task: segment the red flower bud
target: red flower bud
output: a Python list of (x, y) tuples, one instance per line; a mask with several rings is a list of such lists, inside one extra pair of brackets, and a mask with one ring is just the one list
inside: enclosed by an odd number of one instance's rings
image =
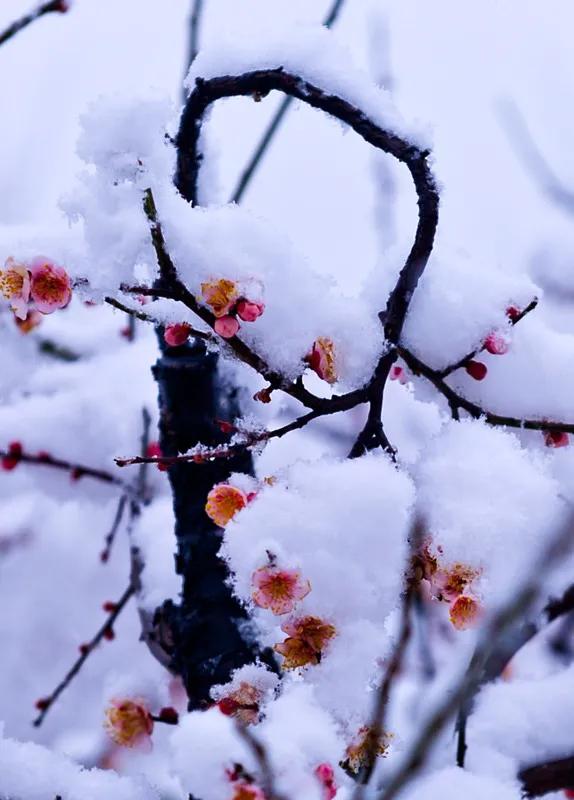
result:
[(506, 310), (506, 315), (512, 322), (516, 322), (521, 313), (520, 309), (515, 306), (509, 306)]
[(102, 604), (102, 606), (103, 610), (108, 613), (113, 613), (117, 608), (117, 604), (111, 601), (107, 601)]
[(179, 715), (177, 711), (172, 707), (165, 707), (160, 710), (158, 717), (159, 720), (165, 723), (174, 725), (178, 724), (179, 720)]
[(569, 442), (569, 437), (568, 433), (559, 431), (553, 431), (549, 430), (544, 432), (544, 439), (546, 447), (558, 448), (568, 446)]
[(217, 704), (218, 707), (223, 714), (227, 716), (232, 716), (236, 712), (239, 707), (239, 705), (236, 701), (231, 698), (222, 698)]
[(103, 635), (106, 640), (110, 641), (114, 639), (115, 639), (115, 633), (112, 627), (107, 627), (104, 632)]
[(40, 698), (35, 702), (35, 706), (39, 711), (43, 711), (47, 709), (49, 707), (50, 703), (50, 702), (49, 698)]
[(9, 444), (8, 450), (8, 454), (2, 458), (2, 469), (6, 471), (11, 471), (17, 466), (21, 459), (23, 447), (19, 441), (14, 441)]
[(478, 381), (483, 380), (486, 376), (488, 371), (486, 365), (480, 362), (474, 360), (470, 360), (465, 366), (467, 373), (473, 378)]

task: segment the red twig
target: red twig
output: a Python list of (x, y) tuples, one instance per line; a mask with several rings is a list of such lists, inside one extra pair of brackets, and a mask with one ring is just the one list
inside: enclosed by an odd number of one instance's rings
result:
[(125, 486), (123, 481), (109, 472), (54, 457), (47, 453), (43, 453), (33, 454), (25, 452), (18, 453), (17, 455), (9, 450), (0, 450), (0, 459), (11, 459), (15, 461), (30, 464), (49, 467), (68, 472), (73, 480), (78, 480), (83, 477), (89, 477), (105, 483), (116, 485)]

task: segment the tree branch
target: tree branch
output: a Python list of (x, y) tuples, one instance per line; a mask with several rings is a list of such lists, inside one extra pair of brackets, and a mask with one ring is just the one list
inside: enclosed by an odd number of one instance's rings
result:
[(440, 372), (431, 368), (404, 347), (398, 347), (399, 354), (415, 375), (421, 375), (433, 384), (438, 391), (452, 404), (470, 414), (474, 419), (481, 419), (493, 426), (501, 426), (529, 430), (549, 431), (574, 433), (574, 423), (568, 423), (544, 419), (524, 419), (492, 413), (464, 397), (451, 388), (441, 376)]
[(90, 642), (82, 646), (80, 655), (62, 680), (50, 695), (38, 701), (37, 706), (41, 712), (33, 722), (34, 727), (39, 727), (53, 705), (79, 672), (85, 662), (103, 639), (108, 638), (113, 630), (113, 625), (135, 592), (131, 582), (111, 611), (103, 624)]
[(574, 787), (574, 755), (558, 760), (541, 763), (522, 769), (518, 776), (526, 796), (535, 797), (547, 794), (551, 792), (557, 792)]
[[(231, 197), (231, 202), (240, 203), (253, 177), (276, 135), (294, 100), (290, 95), (283, 99), (263, 135), (251, 158), (242, 173), (235, 189)], [(344, 4), (344, 0), (335, 0), (328, 14), (323, 23), (323, 27), (330, 28), (334, 24)]]
[(66, 13), (69, 9), (69, 4), (63, 0), (51, 0), (40, 5), (34, 10), (30, 12), (11, 24), (2, 32), (0, 32), (0, 46), (4, 44), (18, 33), (27, 27), (36, 20), (49, 13)]

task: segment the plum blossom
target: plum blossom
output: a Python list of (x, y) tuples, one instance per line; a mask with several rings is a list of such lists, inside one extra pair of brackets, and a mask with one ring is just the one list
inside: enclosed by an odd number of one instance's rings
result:
[(175, 347), (183, 345), (189, 339), (191, 328), (187, 323), (176, 323), (166, 326), (164, 333), (164, 341), (171, 347)]
[(282, 630), (289, 635), (284, 642), (274, 646), (275, 651), (282, 655), (284, 660), (282, 665), (284, 669), (291, 669), (320, 663), (323, 651), (328, 642), (335, 636), (336, 630), (334, 626), (316, 617), (309, 616), (289, 621), (282, 625)]
[(397, 381), (402, 385), (407, 384), (408, 380), (403, 366), (397, 365), (393, 365), (390, 370), (389, 377), (391, 381)]
[(237, 313), (241, 320), (245, 322), (255, 322), (263, 313), (265, 309), (265, 303), (252, 301), (242, 297), (238, 302), (236, 308)]
[(232, 800), (265, 800), (265, 794), (260, 788), (252, 784), (242, 782), (235, 785)]
[(235, 282), (227, 279), (219, 279), (219, 280), (207, 282), (201, 284), (201, 291), (205, 302), (212, 310), (214, 316), (218, 318), (226, 316), (232, 309), (238, 297), (238, 290)]
[(503, 355), (507, 353), (509, 349), (509, 341), (502, 333), (494, 331), (485, 340), (483, 344), (484, 349), (489, 353), (495, 355)]
[(327, 337), (320, 337), (314, 342), (311, 353), (305, 359), (313, 371), (322, 379), (333, 385), (337, 380), (337, 376), (335, 360), (335, 349), (333, 341)]
[(337, 792), (337, 786), (335, 780), (334, 771), (330, 764), (326, 763), (322, 763), (316, 767), (315, 772), (316, 777), (318, 778), (323, 788), (323, 794), (324, 800), (333, 800)]
[(14, 317), (16, 325), (22, 334), (27, 334), (38, 327), (41, 323), (42, 319), (42, 315), (37, 310), (29, 309), (23, 318), (16, 315)]
[(207, 514), (214, 523), (220, 527), (224, 527), (232, 520), (236, 513), (245, 507), (248, 502), (248, 497), (242, 490), (228, 484), (218, 484), (211, 489), (208, 495), (205, 510)]
[(236, 318), (230, 315), (226, 315), (217, 319), (214, 324), (214, 329), (216, 333), (226, 339), (234, 337), (238, 333), (240, 326)]
[(387, 755), (392, 737), (392, 735), (384, 732), (377, 738), (374, 730), (369, 726), (365, 725), (359, 729), (354, 741), (348, 747), (346, 751), (346, 757), (342, 765), (351, 774), (356, 775), (369, 763), (373, 757), (383, 757)]
[(0, 290), (5, 298), (10, 301), (10, 305), (16, 317), (21, 320), (25, 320), (28, 313), (28, 305), (31, 290), (30, 273), (27, 267), (23, 264), (16, 262), (11, 256), (5, 261), (4, 270), (0, 272)]
[(139, 745), (149, 745), (154, 723), (151, 715), (144, 701), (139, 699), (123, 699), (121, 700), (112, 700), (110, 705), (106, 711), (106, 719), (105, 726), (110, 736), (116, 744), (128, 747)]
[(292, 612), (297, 601), (301, 600), (309, 594), (311, 587), (309, 581), (301, 577), (299, 570), (295, 569), (282, 569), (272, 565), (268, 565), (255, 571), (252, 577), (253, 592), (252, 596), (256, 605), (262, 608), (271, 610), (274, 615), (282, 615)]
[(449, 613), (449, 618), (454, 627), (458, 630), (465, 630), (473, 626), (477, 621), (480, 615), (481, 609), (479, 603), (473, 598), (467, 595), (460, 595), (451, 605)]
[(71, 288), (70, 279), (65, 269), (47, 258), (39, 256), (33, 259), (29, 265), (31, 276), (31, 288), (30, 293), (36, 309), (44, 314), (49, 314), (56, 310), (67, 306), (71, 298)]
[(227, 716), (231, 716), (237, 719), (242, 723), (246, 725), (256, 723), (259, 718), (261, 695), (260, 690), (243, 680), (237, 689), (218, 701), (217, 705), (221, 712)]
[(457, 563), (447, 568), (438, 567), (429, 579), (432, 595), (437, 599), (441, 600), (452, 601), (462, 594), (467, 586), (478, 577), (479, 571), (467, 565), (460, 563)]

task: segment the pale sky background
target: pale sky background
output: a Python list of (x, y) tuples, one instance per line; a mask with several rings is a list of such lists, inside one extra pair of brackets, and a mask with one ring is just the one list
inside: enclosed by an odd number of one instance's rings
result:
[[(568, 234), (572, 221), (558, 209), (550, 208), (523, 167), (500, 124), (495, 105), (502, 98), (512, 98), (523, 113), (538, 144), (556, 170), (574, 186), (574, 168), (570, 144), (573, 133), (574, 64), (570, 38), (574, 16), (571, 0), (432, 0), (347, 0), (335, 33), (363, 64), (387, 55), (371, 45), (376, 22), (388, 20), (396, 102), (405, 116), (429, 125), (435, 144), (436, 172), (443, 185), (441, 234), (451, 244), (510, 269), (521, 269), (545, 239)], [(0, 224), (51, 225), (58, 216), (57, 198), (74, 187), (74, 175), (81, 166), (74, 152), (79, 116), (93, 97), (118, 90), (135, 94), (143, 88), (157, 87), (178, 96), (185, 54), (190, 0), (76, 0), (70, 14), (45, 17), (0, 50), (0, 107), (3, 111), (0, 144)], [(366, 145), (317, 113), (305, 108), (293, 112), (245, 202), (288, 230), (318, 270), (335, 273), (349, 291), (375, 266), (378, 244), (373, 225), (374, 195), (371, 153)], [(279, 29), (294, 20), (321, 20), (330, 4), (324, 0), (207, 0), (201, 40), (212, 47), (224, 28), (241, 36), (256, 36), (254, 21)], [(218, 110), (212, 132), (221, 148), (222, 199), (226, 197), (275, 100), (260, 105), (237, 100)], [(412, 234), (414, 196), (408, 178), (400, 168), (399, 231), (408, 240)], [(1, 0), (0, 26), (29, 8), (27, 0)]]

